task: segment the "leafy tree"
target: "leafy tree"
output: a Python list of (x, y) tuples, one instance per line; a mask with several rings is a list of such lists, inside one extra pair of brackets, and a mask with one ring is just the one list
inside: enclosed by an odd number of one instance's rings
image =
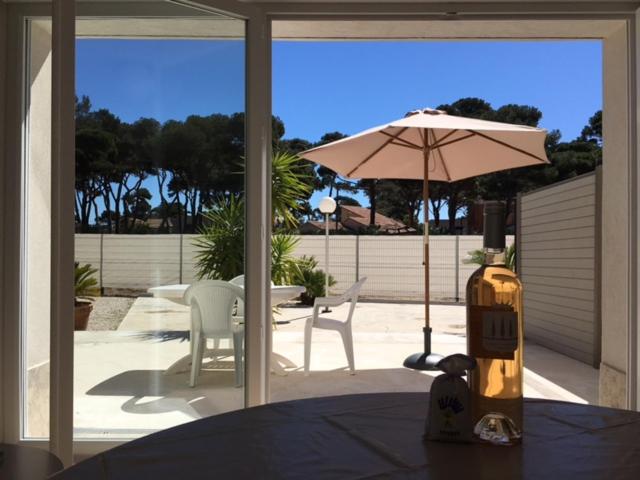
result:
[(419, 223), (418, 214), (422, 206), (423, 198), (423, 182), (420, 180), (381, 180), (378, 189), (378, 210), (385, 215), (403, 222), (409, 227), (416, 228)]
[(313, 147), (313, 144), (305, 139), (297, 138), (292, 139), (280, 140), (277, 146), (277, 150), (287, 152), (293, 154), (298, 154)]
[[(319, 181), (316, 187), (317, 190), (322, 190), (329, 187), (329, 196), (333, 197), (334, 189), (336, 188), (336, 184), (339, 180), (337, 173), (325, 166), (319, 165), (317, 168), (317, 174), (319, 178)], [(347, 137), (346, 135), (339, 132), (331, 132), (323, 135), (319, 141), (313, 146), (315, 147), (327, 144)]]
[(369, 200), (369, 207), (370, 211), (369, 226), (375, 226), (375, 216), (377, 212), (377, 208), (378, 186), (381, 180), (375, 179), (361, 179), (356, 184), (356, 188), (357, 188), (365, 193)]
[(360, 202), (356, 199), (352, 197), (348, 196), (343, 196), (341, 195), (335, 199), (338, 204), (338, 201), (341, 206), (352, 206), (361, 207), (361, 206)]
[(580, 140), (584, 141), (595, 142), (598, 146), (602, 146), (602, 110), (598, 110), (589, 120), (588, 125), (584, 127), (581, 133)]

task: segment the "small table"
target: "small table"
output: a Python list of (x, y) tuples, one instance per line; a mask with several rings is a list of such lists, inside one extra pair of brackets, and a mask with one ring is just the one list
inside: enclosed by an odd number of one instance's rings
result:
[[(157, 298), (164, 298), (178, 304), (185, 305), (184, 298), (184, 294), (190, 284), (175, 284), (149, 288), (147, 291)], [(289, 285), (271, 285), (271, 306), (275, 307), (287, 301), (297, 297), (306, 291), (305, 286)], [(271, 367), (274, 373), (285, 376), (286, 372), (285, 367), (294, 368), (297, 366), (286, 358), (271, 351)], [(170, 367), (169, 371), (174, 372), (184, 367), (181, 362)]]
[(23, 480), (45, 480), (51, 475), (62, 470), (63, 468), (62, 462), (52, 453), (36, 448), (2, 443), (0, 446), (0, 451), (2, 451), (2, 459), (0, 465), (0, 479)]
[[(287, 301), (297, 297), (306, 291), (305, 286), (287, 285), (271, 285), (271, 304), (273, 308)], [(176, 284), (149, 288), (147, 291), (157, 298), (165, 298), (179, 304), (185, 305), (183, 298), (185, 292), (190, 285), (188, 284)]]
[(482, 444), (461, 444), (426, 442), (422, 439), (429, 396), (425, 393), (388, 393), (337, 396), (276, 403), (205, 418), (148, 436), (93, 457), (52, 478), (56, 480), (70, 480), (90, 478), (145, 479), (161, 480), (178, 478), (183, 480), (221, 478), (246, 479), (376, 479), (380, 478), (458, 480), (474, 479), (511, 480), (526, 479), (637, 480), (640, 476), (640, 413), (592, 406), (545, 400), (525, 400), (524, 439), (522, 446), (500, 447)]

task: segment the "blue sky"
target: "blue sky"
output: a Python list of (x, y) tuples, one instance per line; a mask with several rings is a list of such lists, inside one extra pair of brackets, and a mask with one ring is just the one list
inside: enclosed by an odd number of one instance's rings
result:
[[(602, 54), (600, 41), (428, 42), (275, 42), (273, 48), (273, 112), (285, 122), (286, 138), (299, 137), (316, 142), (325, 132), (336, 131), (351, 134), (402, 116), (411, 109), (449, 103), (464, 97), (481, 97), (497, 107), (510, 103), (534, 105), (544, 113), (540, 126), (561, 131), (565, 140), (576, 138), (590, 116), (602, 106)], [(182, 119), (191, 114), (231, 113), (244, 110), (244, 44), (238, 41), (172, 40), (79, 40), (77, 46), (77, 93), (90, 96), (94, 107), (109, 109), (126, 122), (149, 115), (159, 120)], [(314, 201), (324, 195), (322, 191), (313, 196)]]

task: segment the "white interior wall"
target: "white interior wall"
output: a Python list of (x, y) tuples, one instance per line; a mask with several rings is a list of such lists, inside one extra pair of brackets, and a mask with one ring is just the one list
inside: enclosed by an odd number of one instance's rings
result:
[(30, 99), (27, 107), (28, 117), (27, 162), (25, 175), (26, 265), (26, 316), (27, 338), (27, 366), (31, 367), (49, 359), (49, 330), (50, 300), (47, 294), (50, 290), (49, 266), (50, 262), (51, 202), (51, 31), (41, 22), (32, 22), (31, 32), (30, 81)]
[(625, 127), (630, 123), (629, 84), (628, 59), (621, 53), (626, 51), (629, 39), (626, 25), (604, 39), (603, 52), (603, 69), (604, 117), (603, 136), (602, 234), (602, 353), (600, 379), (600, 404), (618, 407), (627, 407), (626, 377), (628, 356), (627, 341), (627, 328), (630, 313), (629, 309), (630, 247), (629, 243), (630, 223), (630, 130)]
[(27, 402), (25, 433), (27, 437), (47, 437), (49, 429), (49, 401), (50, 315), (51, 215), (51, 41), (51, 29), (49, 21), (32, 21), (30, 34), (29, 101), (27, 105), (27, 153), (25, 169), (25, 277), (24, 306), (26, 334)]

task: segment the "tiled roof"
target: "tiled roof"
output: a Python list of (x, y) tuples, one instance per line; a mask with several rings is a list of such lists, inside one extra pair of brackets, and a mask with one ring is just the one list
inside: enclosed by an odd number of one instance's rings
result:
[[(356, 229), (365, 228), (370, 225), (370, 209), (368, 208), (353, 206), (341, 206), (342, 212), (342, 220), (347, 228)], [(379, 229), (384, 231), (391, 230), (403, 230), (408, 228), (404, 223), (376, 212), (375, 217), (375, 224)]]

